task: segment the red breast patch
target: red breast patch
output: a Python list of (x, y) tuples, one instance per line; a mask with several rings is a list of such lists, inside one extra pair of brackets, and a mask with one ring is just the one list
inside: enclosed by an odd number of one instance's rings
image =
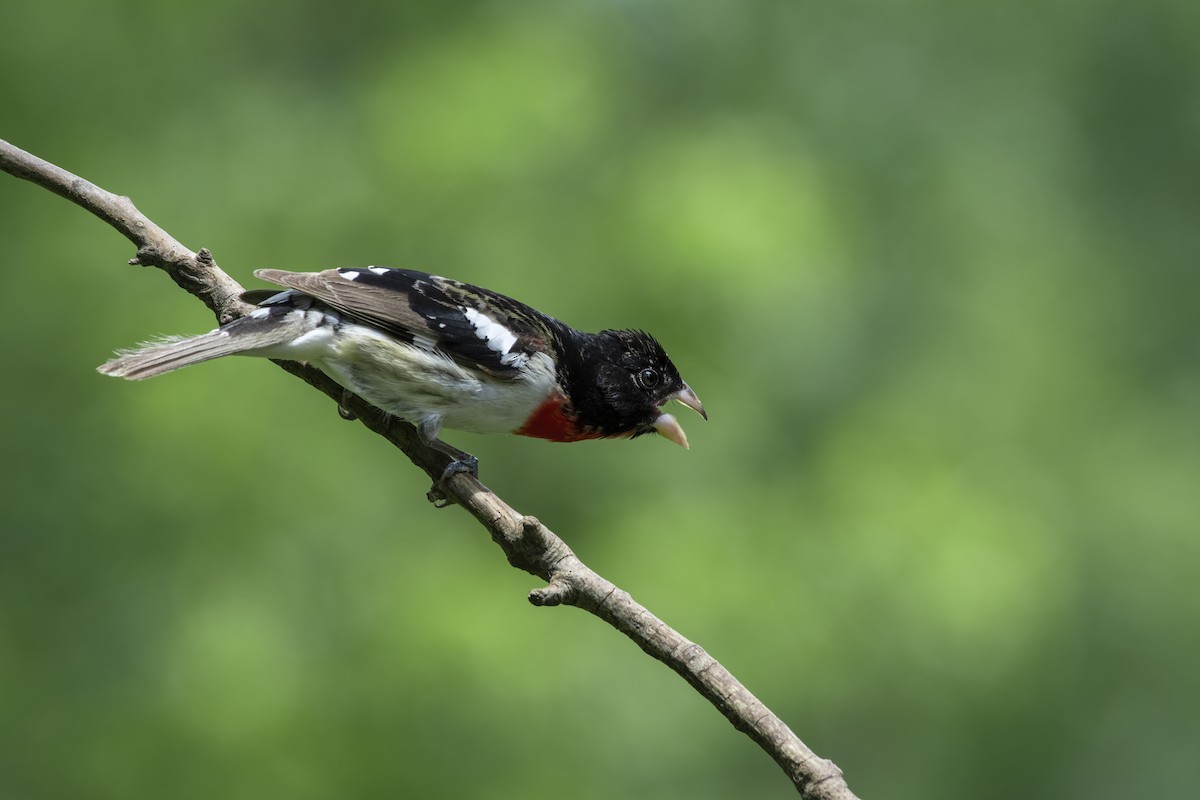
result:
[(558, 442), (571, 442), (602, 437), (598, 432), (582, 429), (578, 426), (574, 417), (567, 411), (566, 396), (559, 392), (553, 392), (538, 406), (521, 427), (514, 432), (515, 434)]

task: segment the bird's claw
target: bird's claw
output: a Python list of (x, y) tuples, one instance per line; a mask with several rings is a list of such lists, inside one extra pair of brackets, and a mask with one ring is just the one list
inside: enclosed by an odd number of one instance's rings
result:
[(474, 455), (464, 454), (464, 458), (452, 460), (448, 463), (441, 476), (432, 486), (427, 495), (428, 500), (437, 508), (443, 508), (451, 505), (453, 501), (445, 488), (447, 481), (456, 474), (467, 473), (474, 477), (478, 477), (478, 460)]
[(474, 477), (478, 477), (478, 459), (472, 455), (466, 454), (465, 458), (450, 461), (444, 470), (438, 483), (443, 483), (452, 476), (459, 473), (469, 473)]

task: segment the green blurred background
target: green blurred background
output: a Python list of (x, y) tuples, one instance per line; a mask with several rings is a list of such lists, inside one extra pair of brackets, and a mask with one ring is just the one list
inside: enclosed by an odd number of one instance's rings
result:
[[(0, 48), (0, 136), (124, 195), (189, 247), (209, 246), (232, 275), (252, 286), (251, 269), (383, 264), (427, 269), (510, 293), (581, 328), (643, 326), (659, 336), (711, 412), (711, 423), (683, 414), (692, 452), (650, 439), (565, 446), (512, 437), (448, 436), (481, 457), (483, 480), (522, 511), (539, 515), (598, 570), (717, 656), (867, 798), (1191, 797), (1200, 738), (1198, 649), (1200, 176), (1200, 5), (1182, 0), (1013, 3), (615, 0), (359, 4), (72, 0), (8, 8)], [(0, 397), (0, 798), (791, 797), (778, 768), (672, 673), (578, 610), (535, 610), (523, 598), (537, 581), (512, 569), (468, 516), (427, 506), (425, 477), (380, 440), (337, 418), (332, 403), (266, 363), (231, 359), (135, 386), (93, 372), (112, 350), (159, 334), (207, 331), (212, 318), (158, 272), (125, 266), (133, 248), (104, 224), (37, 187), (0, 174), (0, 329), (8, 377)]]

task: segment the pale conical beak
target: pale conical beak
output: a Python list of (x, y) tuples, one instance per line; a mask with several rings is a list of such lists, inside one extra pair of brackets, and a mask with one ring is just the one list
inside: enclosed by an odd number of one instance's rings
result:
[(683, 447), (689, 449), (687, 438), (685, 433), (674, 416), (668, 413), (663, 413), (654, 421), (654, 428), (658, 434)]
[(707, 414), (701, 402), (693, 390), (685, 384), (683, 389), (674, 396), (674, 399), (698, 413), (703, 419), (707, 421)]
[[(654, 428), (658, 434), (688, 450), (689, 446), (686, 435), (682, 428), (674, 416), (668, 413), (663, 413), (654, 421)], [(685, 385), (684, 388), (670, 398), (676, 400), (695, 411), (707, 421), (707, 415), (695, 392)]]

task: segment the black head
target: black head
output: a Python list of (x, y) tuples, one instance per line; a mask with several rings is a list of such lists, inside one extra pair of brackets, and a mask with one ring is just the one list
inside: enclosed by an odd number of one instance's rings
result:
[(579, 363), (571, 365), (568, 389), (580, 426), (595, 430), (602, 436), (635, 436), (657, 432), (687, 448), (687, 440), (674, 416), (662, 412), (662, 406), (671, 400), (678, 400), (707, 418), (700, 401), (684, 381), (659, 342), (646, 332), (629, 330), (607, 330), (597, 334), (582, 334), (586, 339), (578, 351), (582, 357)]

